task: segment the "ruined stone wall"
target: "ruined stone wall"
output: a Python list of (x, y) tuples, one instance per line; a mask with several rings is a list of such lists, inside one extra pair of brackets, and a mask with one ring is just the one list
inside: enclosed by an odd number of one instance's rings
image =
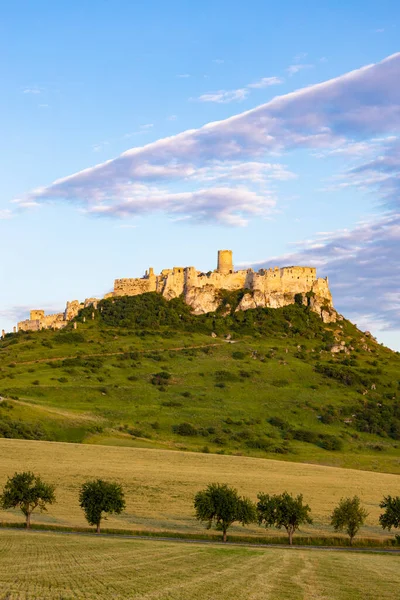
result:
[[(233, 271), (232, 252), (228, 250), (221, 250), (218, 254), (217, 270), (206, 273), (198, 271), (193, 267), (176, 267), (162, 270), (159, 275), (155, 275), (151, 267), (142, 278), (124, 278), (115, 280), (113, 292), (106, 294), (105, 298), (120, 296), (132, 296), (155, 291), (161, 294), (168, 300), (182, 295), (196, 315), (214, 311), (218, 308), (220, 301), (220, 290), (250, 290), (243, 297), (237, 310), (245, 310), (258, 307), (278, 308), (295, 302), (296, 294), (303, 294), (303, 303), (307, 304), (327, 322), (336, 320), (336, 313), (333, 308), (328, 279), (317, 278), (316, 269), (312, 267), (292, 266), (281, 268), (260, 269), (257, 273), (251, 269)], [(45, 316), (44, 310), (31, 310), (31, 319), (18, 323), (18, 329), (32, 331), (44, 328), (61, 328), (74, 318), (83, 307), (93, 306), (96, 310), (98, 299), (89, 297), (83, 304), (76, 300), (67, 303), (64, 313)]]
[(60, 329), (66, 326), (68, 323), (64, 318), (64, 313), (58, 313), (49, 315), (45, 315), (44, 311), (31, 311), (30, 315), (32, 318), (32, 312), (36, 317), (39, 313), (40, 318), (30, 319), (22, 321), (18, 323), (18, 331), (38, 331), (42, 329)]
[(114, 285), (114, 296), (137, 295), (152, 291), (156, 291), (155, 284), (155, 278), (141, 279), (135, 279), (119, 279), (115, 280)]

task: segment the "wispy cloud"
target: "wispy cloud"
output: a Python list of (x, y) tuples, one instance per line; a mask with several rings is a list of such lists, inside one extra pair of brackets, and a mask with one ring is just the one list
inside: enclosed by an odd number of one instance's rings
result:
[[(252, 202), (261, 207), (261, 198), (266, 199), (265, 210), (271, 210), (271, 195), (276, 199), (268, 183), (263, 189), (255, 188), (260, 184), (248, 178), (245, 183), (248, 194), (240, 190), (248, 200), (242, 204), (233, 198), (238, 198), (236, 181), (232, 180), (232, 186), (217, 186), (217, 192), (211, 190), (216, 186), (210, 181), (210, 189), (196, 189), (196, 173), (203, 173), (215, 167), (216, 161), (223, 161), (226, 166), (252, 162), (264, 162), (267, 155), (301, 149), (316, 151), (331, 150), (347, 143), (367, 142), (377, 137), (396, 135), (400, 130), (400, 88), (397, 83), (400, 72), (400, 52), (377, 64), (367, 66), (334, 79), (275, 98), (267, 103), (224, 120), (207, 124), (199, 129), (190, 130), (129, 150), (116, 158), (57, 181), (48, 186), (31, 192), (25, 200), (37, 202), (58, 201), (82, 205), (89, 214), (101, 214), (122, 216), (140, 212), (162, 211), (169, 215), (175, 215), (175, 208), (182, 215), (192, 216), (194, 221), (216, 220), (226, 224), (252, 217), (250, 207)], [(216, 210), (212, 197), (224, 198), (224, 209)], [(182, 193), (182, 184), (190, 188)]]
[(310, 264), (319, 268), (321, 275), (328, 275), (337, 309), (349, 318), (365, 327), (374, 327), (381, 330), (400, 329), (400, 265), (398, 259), (398, 250), (400, 246), (400, 216), (396, 211), (361, 224), (353, 229), (324, 234), (313, 240), (308, 240), (299, 245), (296, 252), (256, 263), (258, 267), (274, 264), (280, 265), (291, 264)]
[(179, 74), (178, 73), (177, 78), (183, 78), (181, 79), (189, 78), (190, 76), (190, 74), (185, 73), (183, 74)]
[(223, 64), (225, 61), (223, 59), (217, 58), (218, 59), (213, 59), (213, 61), (211, 62), (218, 64)]
[(178, 117), (176, 116), (178, 115), (170, 115), (168, 118), (169, 121), (176, 121)]
[(262, 78), (256, 82), (248, 84), (245, 87), (232, 90), (221, 90), (214, 92), (209, 92), (200, 96), (198, 100), (202, 102), (227, 103), (237, 101), (241, 101), (247, 98), (252, 89), (260, 89), (275, 85), (282, 84), (284, 80), (273, 75), (272, 77), (266, 77)]
[(278, 77), (263, 77), (265, 78), (261, 78), (259, 81), (247, 85), (247, 88), (253, 88), (257, 89), (269, 87), (270, 86), (282, 84), (284, 80)]
[(245, 87), (240, 89), (232, 90), (228, 91), (222, 90), (215, 92), (203, 94), (198, 98), (202, 102), (228, 103), (234, 101), (239, 101), (243, 100), (247, 97), (249, 93)]
[(25, 94), (38, 95), (42, 93), (42, 90), (38, 87), (34, 86), (32, 87), (28, 87), (23, 90), (23, 94)]
[(286, 70), (289, 76), (292, 76), (297, 73), (303, 70), (313, 68), (313, 65), (309, 64), (294, 64), (289, 66)]
[(136, 136), (144, 134), (148, 132), (154, 127), (154, 123), (150, 123), (146, 124), (140, 125), (139, 129), (133, 132), (127, 133), (122, 136), (126, 139)]
[(235, 188), (219, 186), (206, 188), (194, 191), (180, 192), (172, 192), (150, 189), (141, 191), (140, 194), (133, 194), (131, 190), (126, 190), (126, 195), (117, 203), (112, 206), (103, 204), (94, 204), (86, 209), (86, 213), (98, 216), (116, 216), (124, 218), (160, 210), (166, 212), (170, 217), (180, 218), (184, 217), (186, 221), (196, 223), (207, 222), (211, 220), (228, 225), (242, 226), (246, 225), (249, 216), (261, 215), (266, 214), (274, 208), (275, 200), (263, 194), (259, 194), (244, 187), (239, 186)]
[(95, 152), (99, 152), (105, 149), (109, 144), (109, 142), (107, 141), (102, 141), (100, 142), (92, 145), (92, 150)]
[(0, 209), (0, 220), (10, 219), (13, 215), (12, 211), (9, 209)]

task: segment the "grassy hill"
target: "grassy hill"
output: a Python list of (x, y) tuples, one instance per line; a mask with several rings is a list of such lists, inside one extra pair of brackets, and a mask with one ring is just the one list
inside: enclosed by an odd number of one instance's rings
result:
[[(221, 309), (215, 314), (193, 316), (188, 306), (180, 299), (168, 302), (156, 293), (101, 301), (92, 321), (92, 308), (85, 309), (76, 317), (77, 329), (71, 323), (65, 330), (9, 334), (0, 343), (0, 396), (6, 399), (0, 403), (0, 436), (4, 437), (171, 449), (277, 458), (400, 473), (400, 355), (376, 343), (346, 320), (324, 325), (317, 316), (300, 303), (279, 309), (258, 309), (235, 313), (240, 294), (225, 292)], [(332, 346), (343, 344), (349, 352), (331, 353)]]

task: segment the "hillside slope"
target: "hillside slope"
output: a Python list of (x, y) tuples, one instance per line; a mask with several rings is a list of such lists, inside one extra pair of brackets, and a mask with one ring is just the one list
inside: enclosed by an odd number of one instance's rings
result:
[(0, 343), (0, 395), (5, 399), (0, 404), (0, 435), (6, 437), (138, 446), (238, 454), (400, 472), (400, 402), (399, 398), (400, 356), (377, 343), (346, 320), (327, 325), (300, 303), (280, 309), (259, 309), (235, 312), (241, 293), (224, 293), (222, 306), (217, 313), (193, 316), (188, 306), (178, 299), (168, 302), (155, 293), (141, 295), (101, 301), (92, 321), (92, 308), (84, 309), (68, 327), (61, 331), (9, 334)]

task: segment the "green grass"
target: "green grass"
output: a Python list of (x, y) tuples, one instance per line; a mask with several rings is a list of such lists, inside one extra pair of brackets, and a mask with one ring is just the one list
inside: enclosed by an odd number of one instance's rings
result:
[[(78, 318), (78, 329), (64, 333), (48, 331), (7, 336), (0, 344), (0, 394), (8, 399), (6, 404), (0, 402), (0, 435), (72, 442), (245, 455), (400, 473), (400, 430), (388, 434), (376, 427), (376, 433), (361, 431), (352, 414), (368, 400), (379, 413), (382, 405), (391, 408), (398, 401), (400, 356), (365, 337), (347, 321), (327, 326), (298, 306), (265, 313), (252, 311), (224, 319), (219, 316), (188, 317), (180, 326), (160, 325), (144, 328), (135, 324), (124, 299), (123, 307), (108, 302), (105, 317), (98, 310), (95, 320)], [(331, 355), (325, 342), (333, 336), (355, 348), (351, 351), (352, 367), (345, 366), (344, 355)], [(322, 366), (351, 370), (354, 381), (348, 386), (315, 370), (318, 361)], [(145, 319), (176, 318), (176, 313), (162, 305), (158, 312), (135, 313), (135, 319)], [(195, 428), (195, 435), (177, 435), (175, 426), (187, 422)], [(287, 423), (284, 429), (269, 424), (271, 417), (283, 418)], [(299, 440), (299, 429), (314, 437), (311, 443)], [(223, 339), (230, 326), (235, 344), (228, 343)], [(114, 324), (123, 314), (129, 319), (123, 328)], [(339, 450), (327, 450), (322, 447), (327, 442), (333, 442)], [(169, 379), (153, 377), (162, 372), (169, 373)], [(215, 328), (220, 336), (214, 340), (210, 334)], [(265, 320), (254, 326), (259, 313)]]
[(80, 600), (121, 599), (140, 600), (230, 600), (234, 598), (272, 600), (328, 600), (391, 600), (397, 597), (400, 584), (399, 560), (397, 556), (357, 554), (320, 551), (240, 548), (178, 543), (99, 538), (82, 536), (0, 531), (0, 593), (3, 600)]

